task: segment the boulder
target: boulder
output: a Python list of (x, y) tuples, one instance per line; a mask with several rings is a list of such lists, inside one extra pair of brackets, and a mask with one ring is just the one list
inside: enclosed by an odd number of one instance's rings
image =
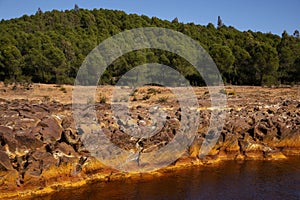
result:
[(283, 159), (287, 159), (287, 158), (282, 152), (278, 151), (269, 151), (271, 152), (267, 152), (265, 155), (265, 158), (269, 160), (274, 160)]
[(8, 156), (5, 152), (0, 150), (0, 171), (2, 171), (13, 170), (13, 169), (12, 165)]
[(42, 120), (38, 125), (42, 127), (42, 128), (40, 131), (41, 135), (42, 134), (44, 142), (48, 142), (49, 143), (57, 141), (61, 138), (62, 130), (62, 128), (58, 121), (53, 117), (49, 117), (42, 119)]
[(240, 145), (241, 151), (245, 155), (246, 159), (263, 159), (263, 152), (265, 148), (265, 146), (253, 140), (253, 138), (248, 134), (246, 134), (244, 138), (239, 141)]
[(56, 152), (60, 152), (64, 154), (65, 155), (71, 156), (72, 155), (74, 156), (76, 153), (73, 148), (73, 147), (69, 145), (64, 142), (60, 143), (59, 142), (56, 146), (56, 147), (54, 151)]
[(238, 139), (239, 136), (235, 134), (232, 134), (228, 133), (225, 137), (224, 142), (220, 144), (220, 151), (226, 152), (225, 153), (227, 158), (233, 158), (237, 156), (240, 152), (240, 147)]
[(7, 127), (1, 126), (0, 127), (0, 145), (3, 146), (7, 145), (8, 148), (11, 152), (15, 152), (17, 147), (17, 142), (15, 138), (15, 134), (14, 134), (12, 129)]
[(69, 128), (68, 128), (64, 130), (62, 134), (62, 141), (63, 141), (69, 144), (77, 144), (79, 142), (79, 138), (76, 132), (76, 130)]
[(254, 138), (256, 138), (264, 142), (276, 142), (278, 137), (277, 133), (278, 131), (276, 127), (272, 124), (270, 124), (266, 122), (259, 122), (254, 128)]
[(43, 146), (43, 142), (36, 138), (34, 134), (33, 136), (33, 133), (29, 132), (30, 130), (26, 131), (19, 131), (15, 134), (15, 138), (18, 143), (19, 148), (35, 150), (35, 149)]

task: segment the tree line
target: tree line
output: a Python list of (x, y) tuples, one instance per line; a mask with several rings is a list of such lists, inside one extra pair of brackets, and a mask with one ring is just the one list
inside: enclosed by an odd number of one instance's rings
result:
[[(269, 33), (254, 32), (250, 30), (242, 32), (231, 26), (224, 25), (219, 16), (216, 28), (211, 22), (207, 25), (199, 25), (192, 23), (180, 23), (177, 17), (173, 21), (162, 20), (155, 17), (150, 18), (144, 15), (128, 14), (122, 11), (101, 9), (87, 10), (75, 6), (73, 10), (60, 11), (56, 10), (43, 12), (40, 8), (35, 15), (29, 16), (25, 15), (17, 19), (3, 20), (0, 23), (0, 81), (13, 82), (20, 82), (24, 81), (31, 82), (66, 84), (73, 84), (78, 70), (87, 55), (93, 49), (104, 40), (125, 30), (142, 27), (161, 27), (178, 31), (198, 41), (201, 45), (212, 57), (220, 71), (224, 81), (228, 84), (248, 85), (296, 84), (300, 82), (300, 46), (299, 31), (295, 31), (294, 35), (289, 35), (285, 30), (280, 36)], [(102, 76), (100, 84), (115, 84), (124, 73), (136, 66), (146, 63), (159, 63), (173, 67), (189, 80), (192, 85), (204, 85), (203, 80), (200, 75), (186, 60), (171, 52), (149, 49), (131, 52), (119, 58), (111, 64)]]

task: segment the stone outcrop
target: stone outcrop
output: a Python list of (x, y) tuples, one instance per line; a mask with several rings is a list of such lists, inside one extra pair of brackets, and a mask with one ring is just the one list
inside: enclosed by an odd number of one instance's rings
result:
[[(11, 190), (25, 188), (43, 187), (48, 184), (70, 178), (75, 180), (86, 175), (108, 172), (113, 173), (114, 169), (109, 169), (96, 161), (82, 143), (83, 127), (76, 130), (72, 114), (71, 105), (61, 104), (55, 101), (46, 103), (21, 99), (10, 101), (0, 98), (0, 176), (0, 190), (9, 188)], [(200, 118), (200, 124), (198, 128), (198, 133), (187, 152), (173, 165), (200, 163), (204, 164), (219, 160), (234, 159), (240, 160), (249, 159), (284, 159), (288, 155), (300, 155), (300, 102), (296, 100), (277, 98), (270, 102), (248, 104), (242, 103), (237, 105), (232, 103), (228, 107), (226, 120), (217, 143), (205, 158), (199, 157), (200, 149), (205, 137), (211, 114), (211, 110), (205, 107), (199, 110)], [(142, 147), (142, 153), (155, 151), (167, 145), (176, 135), (180, 127), (181, 113), (178, 103), (171, 103), (155, 108), (164, 112), (155, 112), (149, 104), (133, 105), (130, 109), (130, 121), (123, 116), (115, 117), (112, 113), (110, 104), (95, 104), (98, 120), (103, 132), (110, 141), (119, 147), (129, 151), (137, 148), (137, 144)], [(151, 137), (144, 139), (135, 138), (125, 133), (135, 131), (148, 132), (152, 127), (154, 133)], [(200, 105), (207, 105), (205, 97), (199, 100)], [(165, 123), (160, 123), (160, 118), (165, 119)], [(153, 119), (150, 114), (158, 113)], [(194, 123), (192, 118), (189, 123)]]

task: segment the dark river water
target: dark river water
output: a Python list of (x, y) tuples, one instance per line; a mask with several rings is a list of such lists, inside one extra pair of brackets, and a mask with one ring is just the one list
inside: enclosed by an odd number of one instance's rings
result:
[(288, 160), (280, 161), (246, 161), (242, 162), (232, 161), (227, 161), (217, 166), (211, 166), (203, 168), (191, 168), (183, 171), (173, 172), (164, 177), (162, 177), (152, 180), (131, 182), (127, 181), (123, 181), (106, 183), (96, 183), (79, 189), (73, 190), (61, 191), (50, 196), (45, 197), (42, 199), (51, 199), (55, 200), (66, 199), (78, 200), (83, 199), (176, 199), (273, 199), (300, 199), (300, 157), (293, 157)]

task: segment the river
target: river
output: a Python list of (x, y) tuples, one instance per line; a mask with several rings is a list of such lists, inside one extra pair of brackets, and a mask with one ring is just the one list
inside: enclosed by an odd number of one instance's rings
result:
[(210, 166), (198, 168), (194, 167), (180, 171), (169, 173), (165, 176), (150, 180), (141, 180), (133, 182), (125, 181), (120, 181), (105, 183), (95, 183), (79, 189), (62, 191), (56, 193), (49, 196), (43, 197), (43, 199), (51, 199), (55, 200), (66, 199), (78, 200), (85, 199), (154, 199), (273, 199), (300, 199), (300, 157), (294, 157), (287, 160), (275, 161), (226, 161), (216, 166)]

